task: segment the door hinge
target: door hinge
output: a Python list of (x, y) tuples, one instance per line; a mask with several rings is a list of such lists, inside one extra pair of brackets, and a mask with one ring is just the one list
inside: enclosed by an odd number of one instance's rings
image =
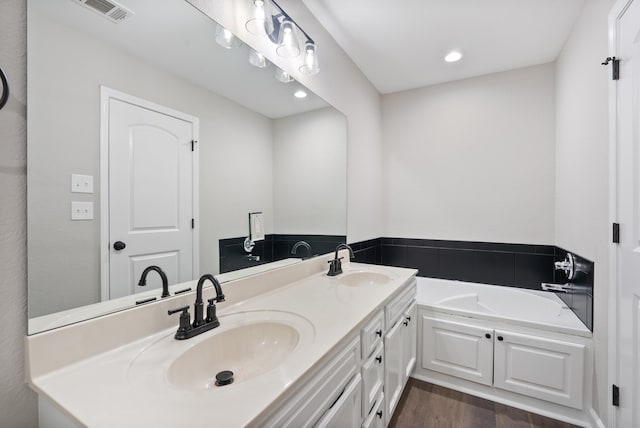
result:
[(620, 60), (615, 57), (607, 57), (605, 61), (601, 64), (606, 66), (607, 65), (608, 65), (610, 61), (612, 64), (612, 80), (619, 80), (619, 66)]
[(191, 143), (191, 151), (193, 152), (195, 148), (195, 144), (199, 143), (198, 142), (197, 140), (192, 140)]
[(195, 227), (195, 220), (193, 217), (191, 220), (191, 228), (194, 229)]
[(612, 226), (612, 242), (615, 243), (620, 243), (620, 224), (618, 223), (613, 223)]
[(613, 384), (612, 387), (612, 405), (618, 407), (619, 407), (619, 398), (620, 391), (619, 393), (619, 388), (617, 385)]

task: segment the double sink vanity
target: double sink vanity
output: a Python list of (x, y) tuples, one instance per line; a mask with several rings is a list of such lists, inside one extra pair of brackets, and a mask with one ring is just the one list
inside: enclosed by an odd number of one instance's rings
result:
[[(415, 270), (344, 262), (343, 273), (327, 276), (327, 263), (333, 258), (331, 254), (222, 284), (226, 300), (217, 304), (218, 327), (185, 340), (175, 340), (179, 317), (167, 315), (168, 311), (193, 304), (195, 292), (189, 293), (27, 337), (28, 383), (38, 393), (47, 417), (62, 419), (70, 426), (174, 426), (187, 423), (193, 426), (211, 425), (229, 427), (252, 426), (387, 426), (416, 358)], [(214, 287), (204, 287), (203, 300), (213, 299), (216, 295)]]

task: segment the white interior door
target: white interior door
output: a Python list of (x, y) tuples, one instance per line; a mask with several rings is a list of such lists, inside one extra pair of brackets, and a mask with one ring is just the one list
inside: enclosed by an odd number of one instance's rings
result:
[(618, 19), (618, 52), (617, 56), (620, 60), (620, 79), (617, 84), (617, 168), (618, 178), (617, 209), (620, 226), (620, 242), (617, 255), (618, 263), (618, 292), (617, 313), (618, 347), (617, 376), (620, 389), (620, 405), (616, 417), (616, 425), (621, 428), (626, 427), (640, 427), (640, 393), (640, 201), (640, 107), (640, 0), (634, 0)]
[[(162, 268), (167, 276), (170, 284), (191, 280), (196, 273), (197, 254), (195, 248), (194, 211), (195, 165), (191, 142), (196, 139), (197, 120), (185, 115), (181, 117), (172, 110), (127, 96), (126, 100), (116, 97), (108, 98), (108, 141), (109, 299), (120, 297), (162, 286), (160, 279), (156, 273), (149, 275), (146, 288), (137, 285), (142, 272), (147, 266), (156, 265)], [(115, 242), (124, 243), (124, 249), (118, 249)]]

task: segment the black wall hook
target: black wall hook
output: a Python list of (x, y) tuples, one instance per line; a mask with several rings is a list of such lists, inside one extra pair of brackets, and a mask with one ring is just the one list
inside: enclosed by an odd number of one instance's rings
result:
[(5, 74), (1, 68), (0, 69), (0, 79), (2, 83), (2, 95), (0, 98), (0, 110), (5, 106), (8, 100), (9, 96), (9, 88), (7, 79)]

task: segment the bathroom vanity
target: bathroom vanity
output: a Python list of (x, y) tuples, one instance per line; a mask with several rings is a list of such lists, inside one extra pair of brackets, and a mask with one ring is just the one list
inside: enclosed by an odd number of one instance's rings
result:
[[(46, 418), (62, 418), (70, 426), (174, 426), (187, 423), (195, 427), (214, 420), (217, 426), (354, 426), (386, 426), (415, 363), (416, 335), (415, 270), (345, 262), (343, 274), (333, 277), (326, 276), (327, 262), (332, 257), (328, 255), (223, 284), (226, 301), (218, 304), (219, 327), (187, 340), (174, 340), (178, 319), (167, 315), (168, 310), (194, 303), (194, 292), (31, 336), (26, 338), (28, 381), (42, 401), (41, 423), (46, 423)], [(234, 383), (216, 387), (215, 375), (224, 370), (234, 371)], [(204, 299), (213, 297), (213, 288), (204, 289)]]

